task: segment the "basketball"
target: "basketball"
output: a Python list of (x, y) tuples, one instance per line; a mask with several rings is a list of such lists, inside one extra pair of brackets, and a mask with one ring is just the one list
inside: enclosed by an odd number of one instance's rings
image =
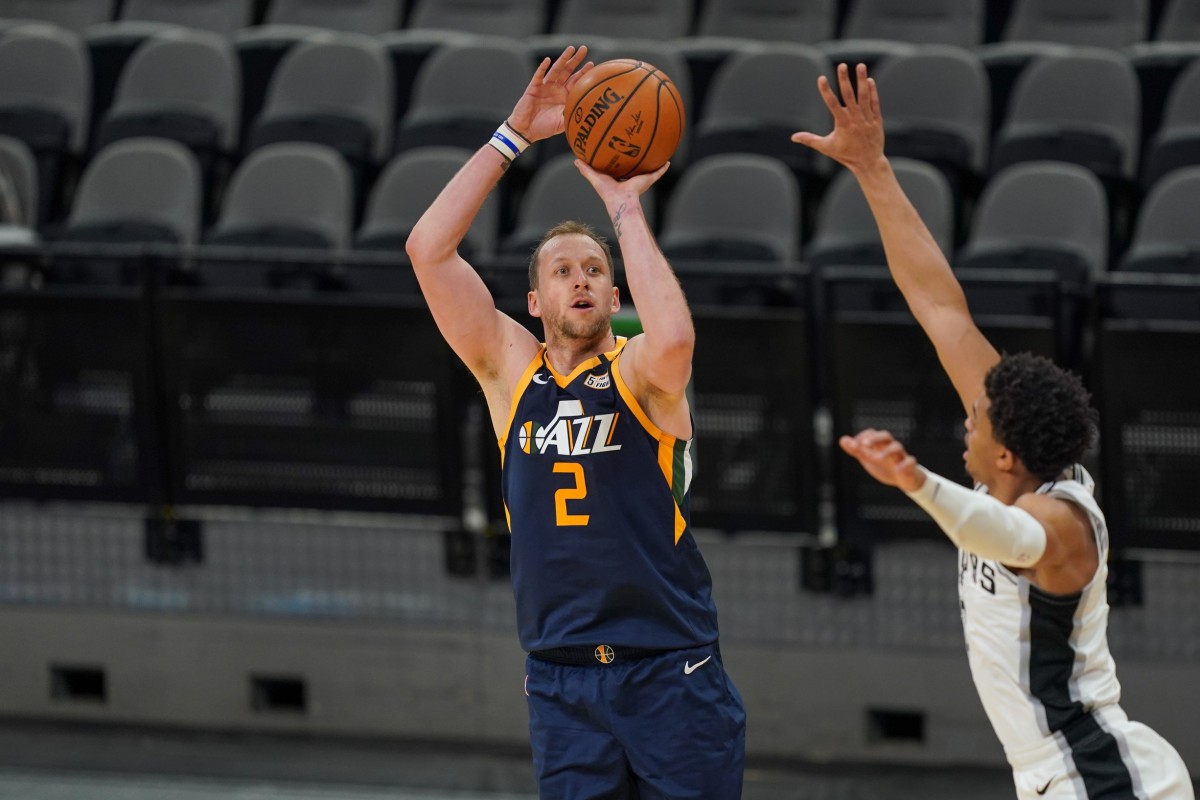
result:
[(565, 136), (574, 155), (599, 171), (620, 179), (655, 171), (670, 159), (679, 144), (685, 126), (685, 110), (678, 88), (665, 73), (648, 63), (630, 59), (616, 59), (597, 64), (577, 82), (569, 94), (564, 109)]

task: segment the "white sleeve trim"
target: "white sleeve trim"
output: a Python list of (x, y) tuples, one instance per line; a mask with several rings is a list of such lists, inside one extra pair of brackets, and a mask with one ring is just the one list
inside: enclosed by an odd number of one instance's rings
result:
[(922, 468), (926, 479), (921, 489), (906, 494), (927, 512), (957, 546), (982, 558), (996, 560), (1005, 565), (1027, 568), (1036, 564), (1044, 554), (1047, 542), (1045, 529), (1037, 519), (1021, 508), (1005, 504), (985, 493), (973, 491)]

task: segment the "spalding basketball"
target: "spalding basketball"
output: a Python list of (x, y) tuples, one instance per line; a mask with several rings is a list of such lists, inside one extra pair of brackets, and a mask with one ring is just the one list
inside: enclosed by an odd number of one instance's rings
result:
[(618, 59), (597, 64), (577, 82), (569, 94), (564, 109), (565, 134), (572, 152), (589, 165), (618, 179), (655, 171), (670, 159), (678, 145), (685, 126), (685, 111), (678, 88), (665, 73), (648, 63), (630, 59)]

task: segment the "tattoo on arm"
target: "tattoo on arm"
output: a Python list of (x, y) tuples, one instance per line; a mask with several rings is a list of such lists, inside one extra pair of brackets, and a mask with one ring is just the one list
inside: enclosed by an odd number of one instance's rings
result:
[(623, 215), (626, 207), (626, 203), (622, 203), (617, 210), (612, 219), (616, 236), (620, 238), (622, 230)]

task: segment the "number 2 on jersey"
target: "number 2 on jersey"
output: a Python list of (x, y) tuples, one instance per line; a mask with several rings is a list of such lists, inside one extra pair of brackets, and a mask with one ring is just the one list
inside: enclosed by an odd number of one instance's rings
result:
[(567, 507), (568, 501), (585, 499), (587, 491), (583, 465), (575, 462), (558, 462), (553, 465), (553, 472), (574, 475), (574, 486), (561, 488), (555, 491), (555, 501), (556, 521), (558, 526), (586, 526), (590, 518), (589, 514), (573, 514), (568, 512)]

